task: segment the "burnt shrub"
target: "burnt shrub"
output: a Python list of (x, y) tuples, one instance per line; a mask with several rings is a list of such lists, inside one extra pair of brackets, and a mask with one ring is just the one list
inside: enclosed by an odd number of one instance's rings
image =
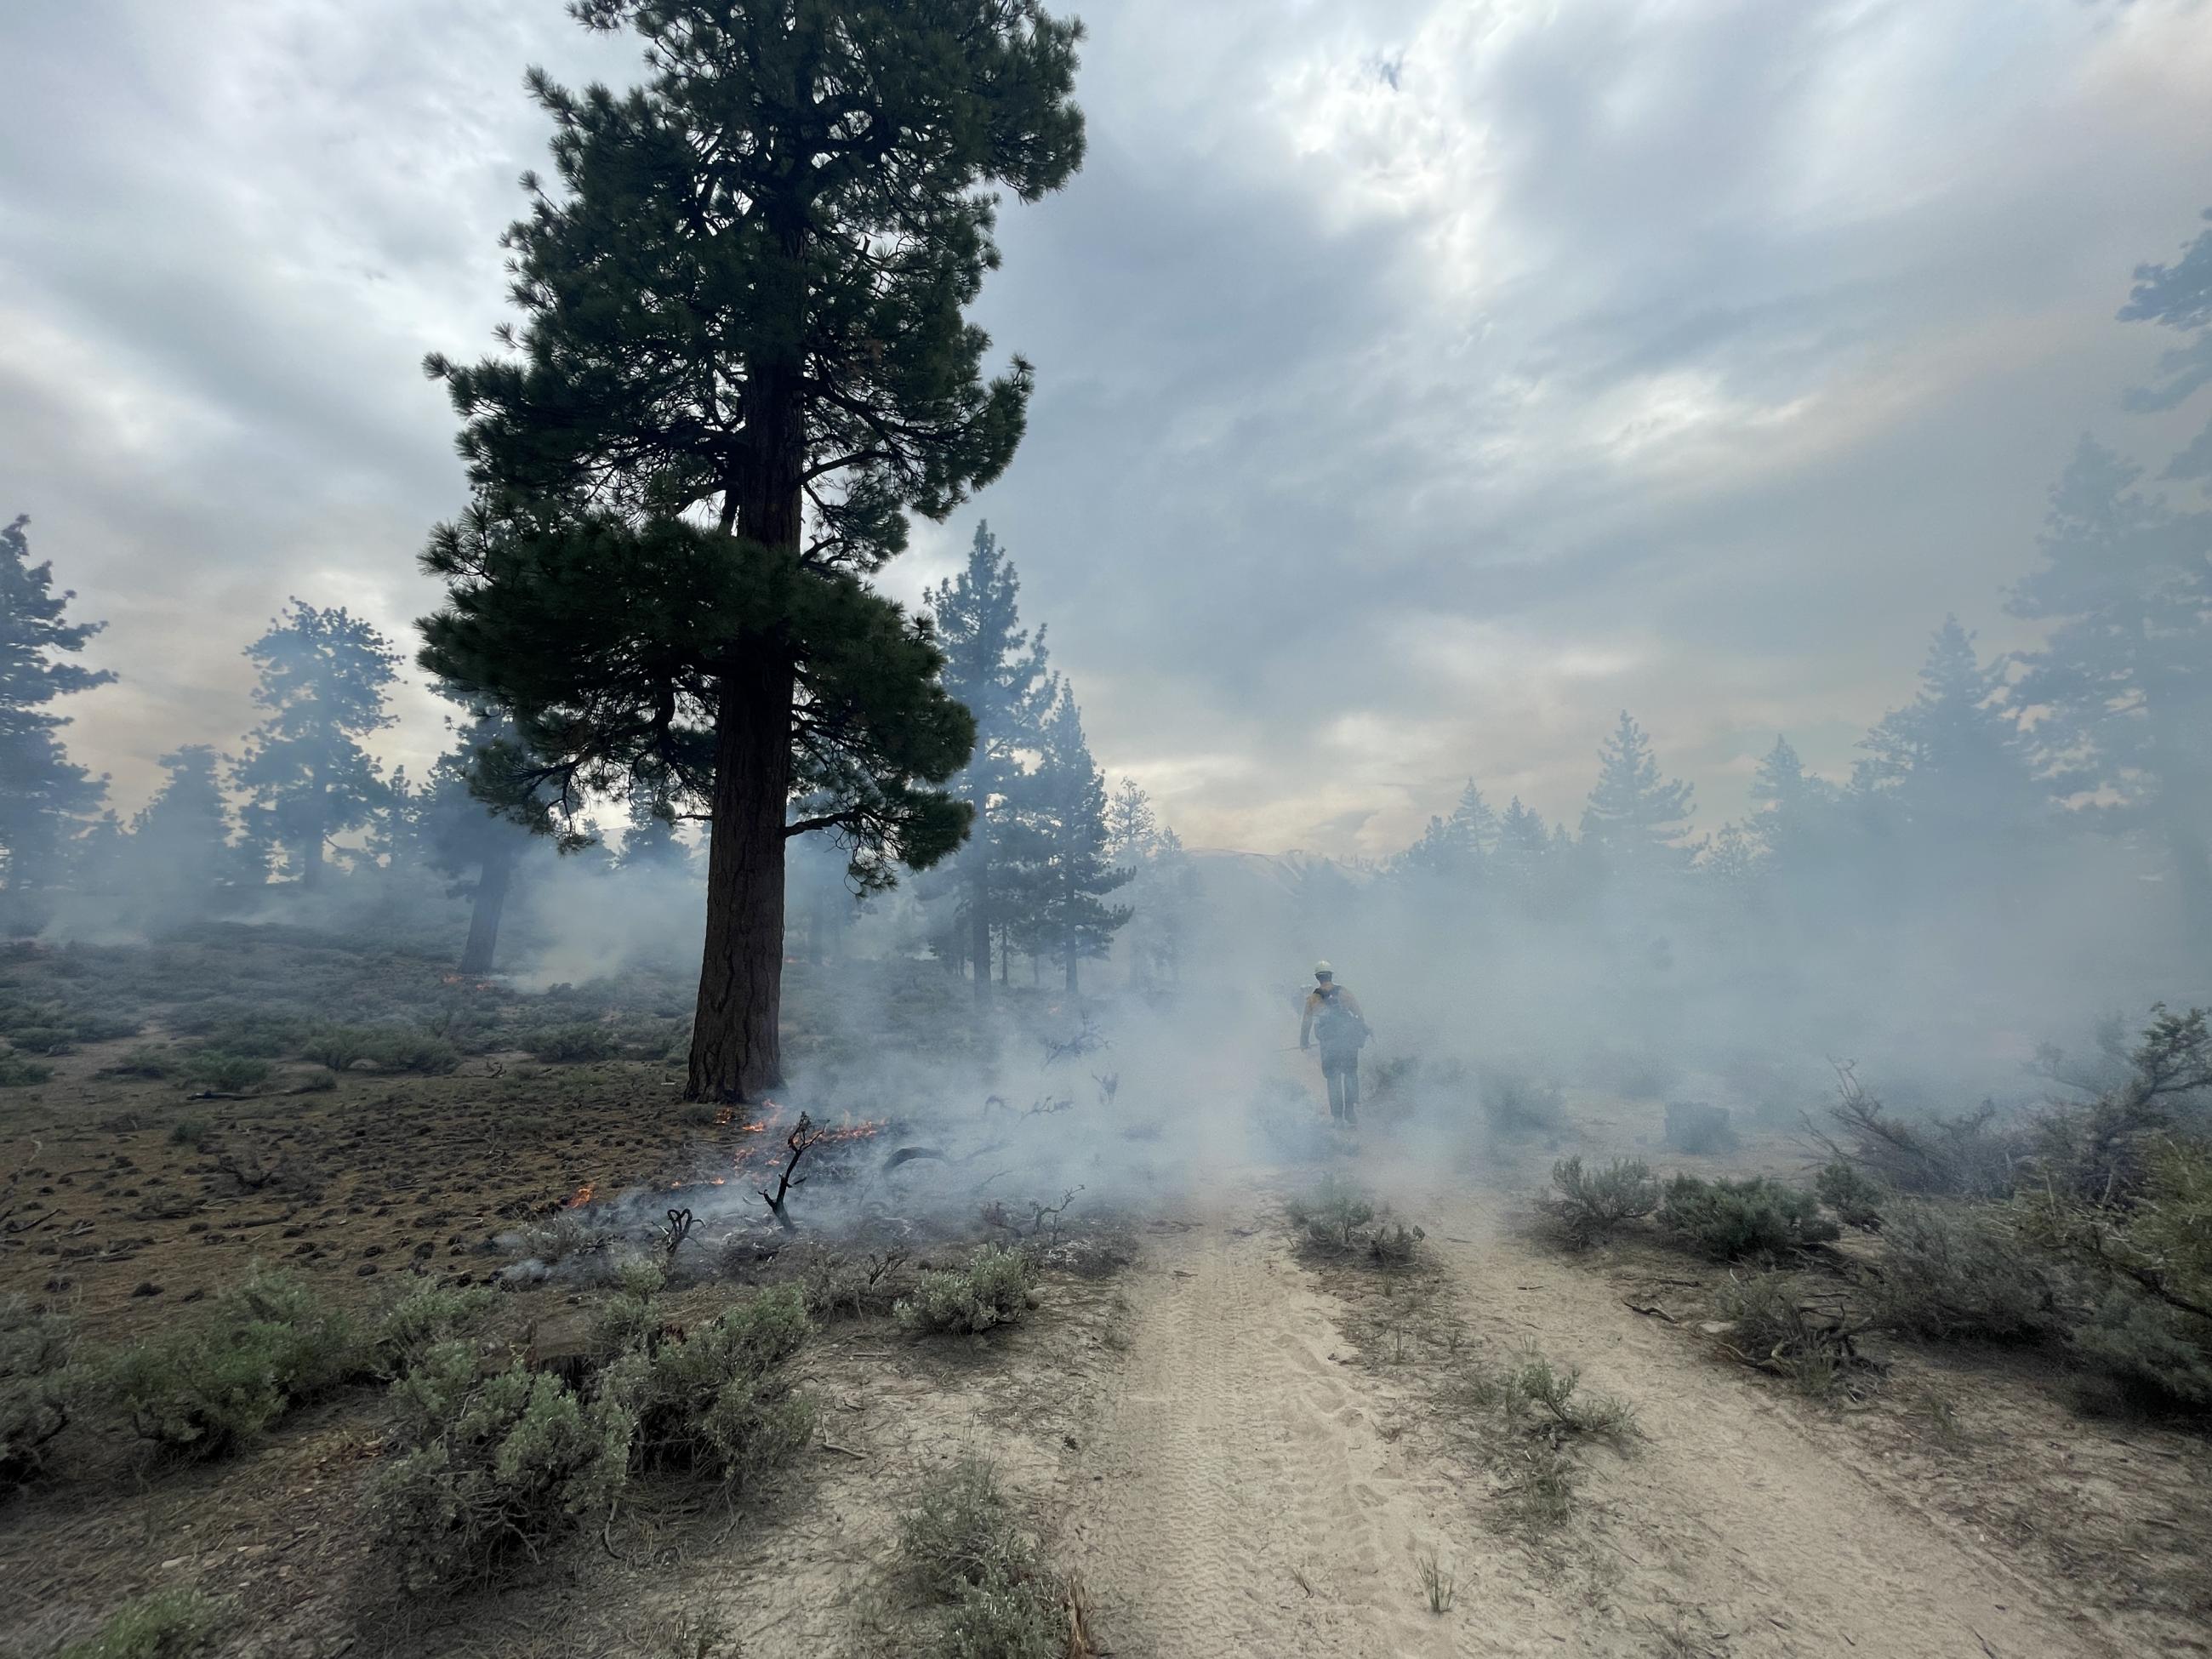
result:
[(556, 1375), (532, 1370), (520, 1362), (487, 1377), (471, 1344), (450, 1341), (434, 1345), (392, 1388), (408, 1450), (376, 1484), (370, 1504), (371, 1527), (392, 1557), (402, 1583), (413, 1590), (489, 1583), (540, 1558), (542, 1552), (587, 1515), (606, 1510), (623, 1492), (631, 1463), (636, 1425), (616, 1392), (604, 1390), (588, 1401)]
[(1556, 1162), (1551, 1173), (1554, 1192), (1548, 1200), (1549, 1212), (1566, 1242), (1577, 1248), (1588, 1247), (1610, 1235), (1622, 1222), (1649, 1215), (1659, 1206), (1659, 1184), (1642, 1159), (1614, 1160), (1601, 1169), (1586, 1170), (1578, 1153)]
[(1774, 1255), (1839, 1237), (1839, 1227), (1822, 1215), (1812, 1194), (1766, 1177), (1711, 1180), (1680, 1174), (1668, 1183), (1657, 1212), (1658, 1225), (1683, 1246), (1716, 1261), (1735, 1261), (1753, 1256)]
[(1833, 1284), (1797, 1273), (1762, 1273), (1732, 1276), (1716, 1297), (1716, 1313), (1728, 1328), (1722, 1334), (1723, 1346), (1747, 1364), (1779, 1375), (1810, 1398), (1827, 1403), (1843, 1394), (1863, 1394), (1874, 1380), (1874, 1367), (1856, 1351), (1856, 1336), (1866, 1327), (1854, 1322), (1844, 1307), (1842, 1292)]
[(987, 1244), (958, 1269), (921, 1273), (914, 1292), (894, 1305), (894, 1317), (902, 1328), (916, 1334), (978, 1334), (1002, 1325), (1018, 1322), (1034, 1304), (1035, 1262), (1025, 1252), (1014, 1249)]

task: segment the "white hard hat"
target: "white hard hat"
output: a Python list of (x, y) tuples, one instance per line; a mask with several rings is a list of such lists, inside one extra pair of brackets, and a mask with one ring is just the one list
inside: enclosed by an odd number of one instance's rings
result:
[(1333, 969), (1330, 963), (1324, 960), (1316, 963), (1313, 970), (1315, 977), (1333, 976)]

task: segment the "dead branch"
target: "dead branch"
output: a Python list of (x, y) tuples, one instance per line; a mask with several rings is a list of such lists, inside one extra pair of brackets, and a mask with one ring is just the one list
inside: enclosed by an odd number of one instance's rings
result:
[(782, 1229), (788, 1233), (795, 1233), (797, 1230), (787, 1210), (786, 1202), (791, 1188), (804, 1183), (805, 1178), (793, 1174), (806, 1151), (821, 1137), (806, 1113), (803, 1111), (786, 1142), (790, 1155), (781, 1169), (777, 1187), (772, 1196), (765, 1188), (759, 1193)]
[(693, 1212), (688, 1208), (672, 1209), (666, 1212), (666, 1224), (661, 1231), (663, 1245), (668, 1260), (672, 1265), (681, 1245), (690, 1235), (696, 1224)]

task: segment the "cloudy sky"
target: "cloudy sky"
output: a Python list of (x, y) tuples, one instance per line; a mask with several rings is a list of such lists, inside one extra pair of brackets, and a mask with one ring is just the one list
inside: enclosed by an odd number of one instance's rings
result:
[[(1863, 728), (1908, 695), (1929, 632), (1954, 610), (1994, 649), (2016, 642), (2002, 592), (2032, 559), (2044, 491), (2084, 430), (2155, 460), (2173, 435), (2118, 406), (2163, 342), (2112, 319), (2139, 260), (2174, 257), (2212, 198), (2212, 10), (2173, 0), (1952, 0), (1517, 3), (1513, 0), (1096, 0), (1080, 80), (1091, 159), (1060, 197), (1007, 213), (983, 322), (1040, 374), (1029, 438), (1009, 477), (917, 545), (887, 580), (908, 598), (950, 567), (982, 514), (1012, 552), (1109, 772), (1135, 775), (1196, 844), (1380, 854), (1407, 841), (1467, 778), (1571, 817), (1616, 710), (1635, 710), (1711, 824), (1742, 811), (1751, 763), (1784, 731), (1817, 768), (1841, 776)], [(425, 350), (477, 351), (502, 313), (498, 236), (547, 133), (520, 88), (528, 63), (574, 80), (631, 76), (631, 44), (586, 36), (545, 0), (17, 0), (0, 18), (0, 516), (31, 514), (33, 548), (109, 627), (91, 652), (121, 683), (75, 700), (71, 744), (135, 806), (175, 743), (234, 744), (252, 717), (242, 648), (290, 595), (363, 611), (405, 643), (435, 595), (412, 562), (428, 527), (462, 499), (447, 406), (416, 367)], [(419, 769), (443, 743), (435, 705), (411, 688), (387, 753)]]

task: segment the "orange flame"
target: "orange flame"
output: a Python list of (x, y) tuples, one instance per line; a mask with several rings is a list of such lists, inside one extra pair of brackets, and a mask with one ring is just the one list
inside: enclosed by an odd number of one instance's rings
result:
[(595, 1182), (586, 1182), (580, 1187), (568, 1202), (565, 1207), (570, 1209), (580, 1208), (592, 1201), (595, 1190)]

